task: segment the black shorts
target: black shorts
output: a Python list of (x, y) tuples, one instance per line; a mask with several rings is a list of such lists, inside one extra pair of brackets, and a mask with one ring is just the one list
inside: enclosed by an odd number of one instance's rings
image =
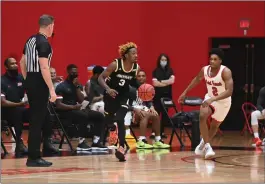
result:
[(109, 94), (105, 93), (104, 94), (103, 100), (104, 102), (104, 111), (107, 113), (111, 114), (115, 114), (119, 109), (123, 105), (129, 105), (129, 97), (127, 97), (124, 95), (118, 95), (114, 98), (112, 98)]

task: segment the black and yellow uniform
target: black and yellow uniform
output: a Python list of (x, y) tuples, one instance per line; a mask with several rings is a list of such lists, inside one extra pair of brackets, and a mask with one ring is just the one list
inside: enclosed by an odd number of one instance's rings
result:
[(117, 67), (116, 65), (116, 70), (107, 78), (106, 83), (110, 88), (115, 90), (118, 92), (117, 96), (113, 99), (105, 90), (103, 99), (105, 107), (104, 105), (104, 108), (107, 122), (117, 122), (118, 126), (118, 133), (119, 141), (120, 145), (124, 147), (125, 137), (125, 135), (124, 118), (128, 110), (129, 105), (130, 93), (130, 89), (129, 85), (134, 86), (136, 85), (136, 79), (137, 71), (139, 67), (137, 63), (134, 63), (130, 71), (125, 71), (123, 64), (123, 60), (121, 59), (117, 59), (115, 60)]

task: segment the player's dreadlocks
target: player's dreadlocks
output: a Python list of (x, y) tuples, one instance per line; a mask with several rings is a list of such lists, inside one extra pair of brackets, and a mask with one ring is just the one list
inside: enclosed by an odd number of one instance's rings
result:
[(125, 44), (119, 46), (119, 53), (121, 57), (124, 57), (126, 53), (127, 54), (131, 48), (137, 48), (137, 45), (136, 44), (132, 42), (129, 42)]

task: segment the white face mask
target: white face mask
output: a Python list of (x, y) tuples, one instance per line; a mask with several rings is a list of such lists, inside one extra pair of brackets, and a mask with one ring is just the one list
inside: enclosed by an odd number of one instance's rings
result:
[(160, 61), (160, 64), (162, 68), (165, 68), (166, 64), (167, 66), (167, 61)]

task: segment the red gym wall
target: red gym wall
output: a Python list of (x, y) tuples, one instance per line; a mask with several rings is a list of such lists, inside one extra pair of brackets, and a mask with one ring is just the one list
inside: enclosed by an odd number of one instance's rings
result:
[[(56, 19), (55, 30), (55, 36), (52, 42), (54, 52), (52, 64), (57, 70), (58, 75), (66, 75), (65, 69), (68, 63), (74, 63), (78, 65), (82, 84), (87, 80), (87, 66), (94, 64), (106, 65), (119, 55), (117, 51), (119, 44), (129, 41), (133, 41), (137, 43), (139, 47), (139, 63), (143, 69), (147, 72), (150, 82), (152, 70), (155, 68), (157, 56), (162, 52), (166, 53), (170, 56), (172, 64), (176, 77), (176, 82), (174, 86), (174, 95), (175, 99), (187, 85), (190, 80), (195, 76), (203, 65), (207, 64), (208, 60), (209, 37), (243, 37), (243, 31), (239, 29), (238, 23), (241, 18), (249, 18), (251, 21), (251, 28), (248, 32), (248, 37), (254, 37), (265, 36), (265, 2), (259, 2), (143, 2), (2, 2), (2, 50), (2, 64), (4, 59), (11, 54), (16, 56), (20, 59), (24, 43), (29, 36), (38, 30), (38, 19), (40, 15), (45, 13), (53, 15)], [(191, 95), (203, 95), (205, 89), (202, 84), (198, 89), (191, 92)]]

